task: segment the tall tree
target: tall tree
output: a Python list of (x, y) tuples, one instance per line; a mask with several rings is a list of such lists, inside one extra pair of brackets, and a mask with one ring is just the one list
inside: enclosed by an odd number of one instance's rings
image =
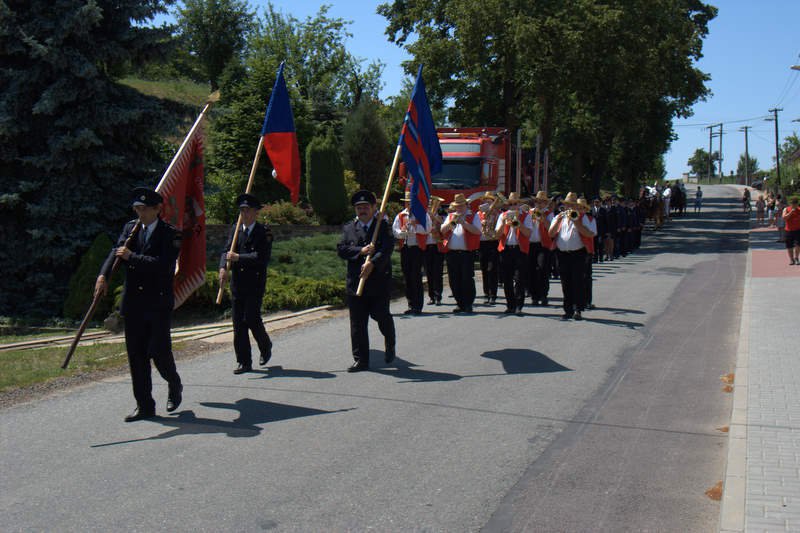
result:
[(390, 143), (376, 110), (376, 103), (363, 100), (347, 119), (343, 130), (342, 149), (347, 167), (355, 172), (356, 179), (361, 187), (373, 191), (381, 192), (386, 180), (386, 169), (391, 157), (391, 148)]
[[(757, 158), (750, 156), (749, 158), (745, 157), (745, 154), (741, 154), (738, 162), (737, 167), (736, 174), (739, 176), (744, 176), (748, 174), (752, 177), (758, 170), (758, 163)], [(749, 166), (747, 165), (749, 160)]]
[(86, 249), (100, 232), (118, 229), (117, 224), (129, 213), (127, 193), (134, 185), (154, 185), (154, 175), (164, 167), (154, 137), (166, 118), (157, 102), (114, 82), (127, 68), (158, 54), (169, 33), (164, 28), (147, 28), (141, 25), (165, 9), (163, 2), (131, 0), (66, 0), (55, 3), (43, 0), (13, 0), (0, 4), (0, 147), (0, 272), (0, 314), (36, 314), (53, 316), (59, 314), (67, 282), (81, 252)]
[(180, 29), (180, 35), (188, 44), (188, 49), (196, 58), (212, 90), (218, 89), (220, 76), (230, 62), (236, 60), (245, 48), (248, 36), (255, 26), (255, 12), (251, 11), (247, 0), (183, 0), (183, 7), (177, 10), (177, 25)]
[(711, 157), (710, 168), (709, 165), (709, 153), (701, 148), (697, 148), (692, 156), (688, 159), (687, 164), (689, 167), (692, 174), (698, 177), (704, 177), (708, 178), (709, 168), (712, 176), (716, 174), (716, 162), (718, 159), (718, 152), (711, 153)]

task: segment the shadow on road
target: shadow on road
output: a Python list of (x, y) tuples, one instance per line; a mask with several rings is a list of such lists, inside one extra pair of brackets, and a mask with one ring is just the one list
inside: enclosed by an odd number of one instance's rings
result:
[(267, 369), (257, 370), (253, 369), (252, 373), (261, 375), (259, 379), (274, 378), (282, 377), (295, 378), (327, 379), (336, 377), (336, 374), (330, 372), (293, 369), (285, 369), (280, 365), (273, 366), (269, 366)]
[[(439, 372), (419, 369), (415, 364), (403, 359), (397, 357), (390, 366), (371, 369), (373, 372), (400, 379), (399, 383), (407, 383), (454, 381), (462, 379), (462, 376), (455, 374), (443, 372)], [(371, 351), (371, 360), (375, 361), (383, 357), (383, 352)]]
[[(506, 349), (484, 352), (481, 356), (489, 359), (494, 359), (500, 361), (506, 374), (524, 374), (545, 373), (571, 371), (573, 370), (560, 364), (541, 353), (533, 350), (508, 348)], [(476, 377), (474, 374), (468, 377)]]
[(91, 445), (95, 448), (146, 441), (166, 439), (182, 435), (219, 434), (234, 438), (255, 437), (262, 432), (261, 424), (303, 417), (349, 411), (350, 409), (328, 411), (292, 405), (269, 402), (244, 398), (233, 403), (201, 402), (200, 406), (238, 411), (239, 416), (232, 421), (207, 418), (199, 418), (190, 410), (181, 411), (177, 417), (158, 417), (151, 419), (151, 421), (173, 429), (151, 437)]

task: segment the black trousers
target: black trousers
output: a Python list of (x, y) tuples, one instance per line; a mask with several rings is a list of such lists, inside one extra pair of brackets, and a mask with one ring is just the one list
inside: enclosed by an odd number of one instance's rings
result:
[(498, 244), (497, 240), (480, 241), (479, 258), (480, 267), (482, 274), (483, 294), (487, 297), (496, 297), (497, 293), (499, 278), (499, 253), (497, 249)]
[(533, 302), (541, 301), (548, 298), (550, 286), (550, 277), (552, 257), (552, 252), (546, 248), (540, 243), (531, 243), (528, 258), (529, 262), (530, 282), (529, 287)]
[(396, 342), (395, 328), (389, 306), (390, 300), (388, 290), (385, 295), (366, 295), (362, 296), (348, 295), (347, 300), (349, 311), (351, 344), (353, 357), (355, 362), (365, 366), (369, 366), (369, 346), (368, 321), (371, 316), (376, 321), (385, 341), (385, 348), (394, 347)]
[(154, 411), (155, 403), (152, 397), (152, 385), (150, 359), (152, 359), (156, 369), (172, 390), (181, 386), (181, 380), (177, 371), (171, 347), (171, 338), (170, 333), (172, 309), (148, 311), (125, 317), (125, 337), (132, 382), (133, 394), (140, 409), (146, 411)]
[(261, 306), (263, 298), (263, 293), (258, 292), (250, 295), (234, 295), (232, 301), (232, 317), (234, 332), (234, 349), (237, 362), (243, 366), (252, 366), (251, 345), (248, 332), (252, 333), (261, 353), (267, 353), (272, 345), (270, 338), (264, 326), (261, 314)]
[(521, 308), (524, 304), (526, 285), (528, 274), (528, 266), (527, 255), (522, 252), (517, 244), (512, 246), (506, 246), (500, 254), (500, 262), (503, 282), (504, 292), (507, 308), (512, 309)]
[(441, 253), (436, 244), (428, 244), (424, 253), (424, 266), (428, 287), (428, 292), (429, 298), (435, 302), (440, 302), (442, 298), (443, 288), (443, 284), (444, 264), (445, 254)]
[(474, 277), (474, 252), (470, 251), (450, 250), (447, 254), (446, 258), (448, 271), (448, 280), (455, 300), (458, 307), (466, 311), (470, 311), (474, 303), (476, 292)]
[(423, 256), (423, 251), (417, 246), (408, 246), (404, 245), (401, 249), (400, 253), (401, 259), (401, 268), (404, 276), (405, 286), (405, 293), (408, 303), (410, 309), (420, 311), (423, 306), (423, 298), (424, 290), (422, 280)]
[(589, 307), (592, 303), (593, 274), (593, 255), (588, 253), (586, 255), (584, 267), (584, 303), (585, 307)]
[(557, 251), (559, 270), (563, 294), (563, 308), (566, 315), (572, 315), (576, 311), (583, 311), (585, 308), (585, 267), (587, 252), (585, 248), (572, 252)]

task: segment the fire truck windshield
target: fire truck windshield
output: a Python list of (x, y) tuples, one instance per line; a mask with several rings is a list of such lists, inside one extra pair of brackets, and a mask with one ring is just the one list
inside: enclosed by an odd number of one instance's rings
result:
[(479, 158), (465, 160), (461, 159), (446, 159), (442, 161), (442, 169), (441, 173), (431, 176), (431, 181), (434, 188), (445, 189), (468, 189), (476, 187), (480, 184), (481, 172), (481, 162)]

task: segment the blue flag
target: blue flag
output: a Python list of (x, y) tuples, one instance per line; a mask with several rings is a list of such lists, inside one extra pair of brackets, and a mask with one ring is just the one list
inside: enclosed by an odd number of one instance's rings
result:
[(431, 194), (431, 175), (441, 171), (442, 163), (442, 152), (428, 101), (422, 76), (422, 66), (420, 65), (408, 109), (404, 121), (399, 140), (403, 162), (405, 163), (410, 181), (410, 212), (419, 223), (426, 227), (428, 205)]

